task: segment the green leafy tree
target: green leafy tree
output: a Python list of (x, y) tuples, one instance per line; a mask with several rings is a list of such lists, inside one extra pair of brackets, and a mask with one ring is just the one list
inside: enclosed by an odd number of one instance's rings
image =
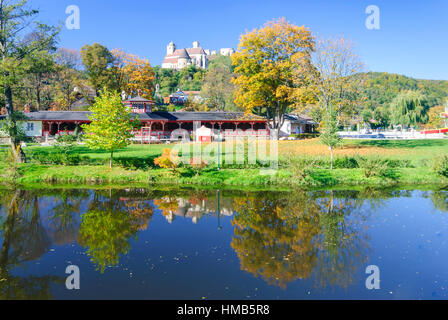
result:
[(223, 111), (235, 110), (237, 108), (233, 101), (233, 96), (235, 87), (231, 82), (234, 76), (233, 72), (232, 72), (230, 67), (221, 65), (208, 70), (205, 77), (202, 88), (201, 93), (201, 97), (205, 98), (207, 104), (211, 107), (216, 110)]
[(29, 65), (27, 80), (31, 89), (31, 103), (36, 102), (37, 110), (42, 110), (42, 92), (45, 86), (45, 82), (48, 82), (50, 74), (55, 71), (55, 63), (52, 55), (46, 50), (35, 52), (30, 55), (27, 60)]
[(100, 90), (105, 87), (109, 89), (118, 87), (114, 82), (114, 78), (111, 67), (112, 69), (114, 62), (114, 57), (112, 53), (104, 46), (95, 42), (93, 45), (85, 45), (81, 50), (81, 56), (83, 65), (85, 66), (89, 81), (98, 96)]
[(91, 123), (82, 126), (85, 131), (85, 140), (87, 145), (92, 149), (100, 149), (110, 151), (110, 166), (112, 169), (113, 161), (113, 154), (115, 150), (126, 147), (130, 144), (130, 140), (133, 136), (131, 132), (133, 128), (132, 117), (131, 111), (123, 104), (119, 93), (105, 90), (96, 99), (94, 105), (89, 109), (92, 113), (89, 117)]
[(428, 107), (426, 98), (421, 92), (417, 91), (405, 91), (398, 94), (396, 98), (390, 104), (392, 124), (399, 125), (402, 127), (416, 126), (421, 123), (425, 123), (428, 121), (428, 117), (427, 112), (429, 108)]
[[(25, 155), (20, 147), (20, 142), (19, 127), (16, 122), (14, 115), (15, 111), (13, 102), (14, 94), (18, 89), (26, 73), (27, 59), (32, 53), (51, 47), (54, 43), (59, 30), (34, 21), (34, 17), (38, 14), (38, 10), (28, 9), (26, 0), (16, 1), (0, 0), (0, 86), (5, 98), (5, 107), (8, 118), (11, 124), (10, 136), (11, 140), (11, 146), (15, 157), (18, 162), (22, 162), (26, 160)], [(34, 27), (36, 37), (27, 37), (30, 27)]]

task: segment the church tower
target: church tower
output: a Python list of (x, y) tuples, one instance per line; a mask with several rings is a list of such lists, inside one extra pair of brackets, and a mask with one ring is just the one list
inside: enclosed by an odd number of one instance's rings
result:
[(170, 55), (174, 53), (176, 49), (176, 45), (172, 42), (170, 42), (167, 47), (167, 55)]

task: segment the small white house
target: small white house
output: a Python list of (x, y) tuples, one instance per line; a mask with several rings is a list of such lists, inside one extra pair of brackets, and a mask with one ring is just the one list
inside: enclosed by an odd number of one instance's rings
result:
[[(42, 122), (40, 121), (23, 121), (19, 123), (20, 128), (21, 128), (27, 137), (31, 137), (42, 136)], [(0, 137), (6, 137), (6, 134), (1, 129), (2, 124), (0, 122)]]
[(313, 121), (310, 117), (294, 114), (285, 114), (285, 120), (280, 130), (280, 137), (284, 137), (289, 136), (293, 134), (312, 133), (316, 127), (317, 123)]

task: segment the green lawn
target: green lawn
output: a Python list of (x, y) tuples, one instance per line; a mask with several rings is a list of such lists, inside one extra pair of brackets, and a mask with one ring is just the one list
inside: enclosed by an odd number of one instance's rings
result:
[[(214, 165), (204, 169), (198, 174), (187, 166), (174, 173), (166, 169), (156, 168), (153, 164), (153, 159), (161, 154), (164, 148), (171, 148), (175, 145), (132, 145), (114, 153), (115, 166), (112, 170), (107, 167), (109, 153), (104, 151), (91, 150), (84, 146), (73, 147), (69, 152), (87, 158), (90, 162), (74, 165), (41, 164), (33, 159), (38, 154), (44, 158), (61, 152), (59, 148), (51, 147), (29, 146), (24, 149), (31, 163), (21, 164), (15, 177), (15, 183), (24, 184), (48, 183), (67, 184), (143, 184), (154, 183), (158, 184), (207, 185), (288, 188), (292, 186), (321, 187), (343, 185), (351, 186), (358, 185), (384, 186), (406, 184), (425, 184), (448, 185), (448, 179), (437, 175), (430, 168), (435, 156), (448, 153), (448, 140), (344, 140), (344, 147), (336, 152), (337, 167), (332, 172), (328, 168), (328, 148), (322, 145), (318, 139), (302, 141), (279, 141), (280, 168), (272, 175), (261, 175), (260, 169), (244, 165), (239, 166), (228, 166), (218, 171)], [(372, 157), (390, 160), (387, 175), (366, 177), (363, 169), (357, 166), (349, 167), (352, 159), (356, 159), (357, 155), (366, 158)], [(309, 167), (305, 178), (292, 169), (284, 157), (290, 153), (313, 164)], [(9, 146), (0, 146), (0, 182), (4, 183), (12, 181), (8, 164), (5, 160)], [(143, 167), (135, 166), (140, 163), (146, 163)]]

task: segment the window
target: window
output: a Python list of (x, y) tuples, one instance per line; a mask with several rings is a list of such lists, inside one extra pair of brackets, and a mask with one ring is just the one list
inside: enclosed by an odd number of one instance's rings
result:
[(34, 131), (34, 123), (27, 123), (26, 131)]

